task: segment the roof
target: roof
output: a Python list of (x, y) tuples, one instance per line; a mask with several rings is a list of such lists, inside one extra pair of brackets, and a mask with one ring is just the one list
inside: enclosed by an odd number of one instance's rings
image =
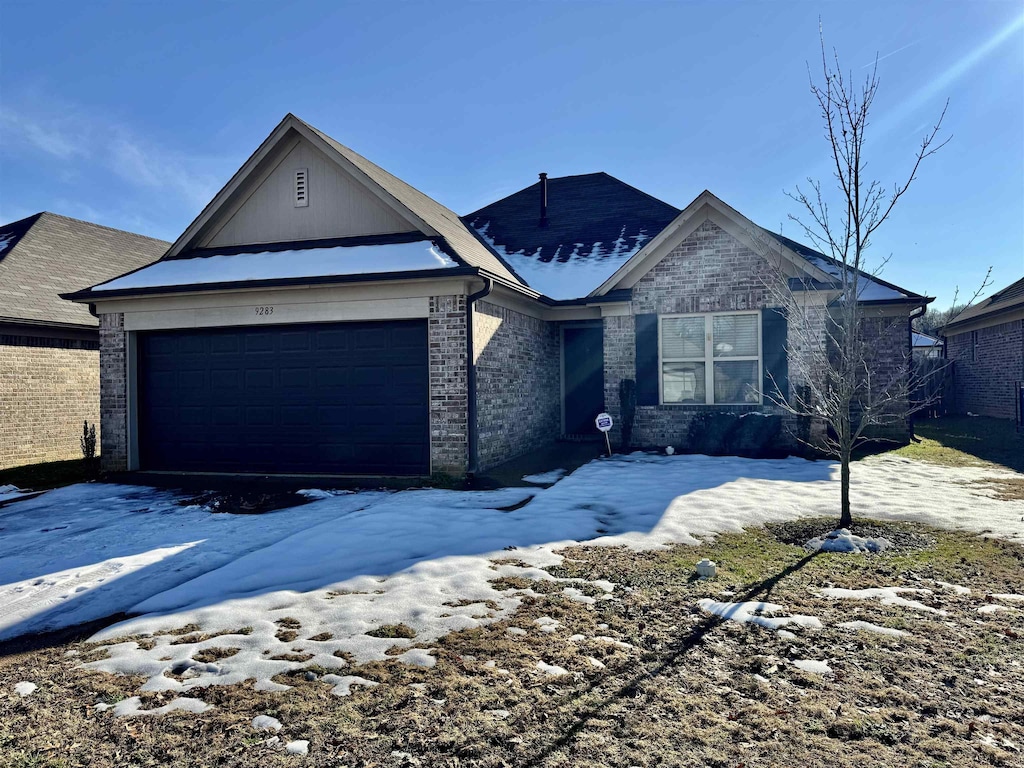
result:
[(552, 298), (567, 299), (584, 296), (611, 275), (643, 245), (673, 221), (680, 210), (643, 192), (606, 173), (587, 174), (547, 179), (547, 225), (542, 227), (540, 220), (541, 181), (463, 217), (462, 221), (469, 225), (500, 254), (531, 287)]
[(87, 307), (62, 300), (58, 295), (100, 282), (157, 260), (170, 246), (167, 242), (47, 212), (43, 212), (0, 227), (0, 283), (3, 287), (3, 303), (0, 307), (0, 319), (64, 325), (97, 326), (99, 321), (89, 313)]
[(398, 235), (348, 238), (329, 241), (315, 241), (304, 244), (286, 243), (240, 247), (213, 248), (190, 252), (191, 258), (164, 259), (94, 287), (89, 292), (97, 295), (141, 289), (152, 289), (171, 286), (192, 287), (227, 284), (390, 273), (418, 273), (437, 270), (439, 274), (459, 266), (425, 236)]
[(924, 333), (913, 331), (912, 334), (912, 346), (915, 348), (930, 348), (943, 346), (943, 342), (941, 340)]
[[(858, 298), (861, 303), (873, 303), (924, 300), (924, 296), (902, 288), (861, 270), (857, 270), (860, 276), (858, 280)], [(816, 250), (776, 233), (764, 230), (772, 237), (826, 273), (836, 278), (840, 289), (844, 266), (841, 262)], [(853, 272), (852, 268), (846, 267), (849, 273)]]
[(1024, 308), (1024, 277), (995, 293), (984, 300), (960, 313), (955, 319), (942, 329), (945, 334), (950, 329), (970, 321), (976, 321), (1019, 308)]

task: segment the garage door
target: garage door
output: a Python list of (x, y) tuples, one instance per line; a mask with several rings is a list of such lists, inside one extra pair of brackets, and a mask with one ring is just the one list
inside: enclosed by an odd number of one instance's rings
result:
[(385, 322), (293, 325), (149, 332), (138, 334), (139, 447), (141, 468), (155, 470), (238, 472), (420, 475), (429, 473), (427, 321), (423, 320)]

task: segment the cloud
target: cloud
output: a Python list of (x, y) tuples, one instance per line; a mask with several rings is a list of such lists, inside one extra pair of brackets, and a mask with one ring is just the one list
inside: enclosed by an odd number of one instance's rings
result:
[(61, 165), (54, 173), (61, 179), (96, 177), (97, 172), (111, 174), (133, 187), (158, 190), (185, 203), (189, 208), (198, 209), (207, 203), (220, 186), (209, 168), (219, 169), (223, 163), (214, 159), (190, 155), (142, 138), (130, 125), (95, 116), (73, 105), (51, 103), (47, 107), (26, 109), (5, 106), (0, 113), (0, 134), (4, 146), (31, 150), (59, 161)]
[(1, 108), (0, 113), (0, 127), (5, 138), (10, 135), (36, 149), (59, 159), (67, 159), (77, 156), (84, 156), (88, 154), (86, 145), (81, 136), (56, 120), (41, 120), (32, 118), (8, 108)]

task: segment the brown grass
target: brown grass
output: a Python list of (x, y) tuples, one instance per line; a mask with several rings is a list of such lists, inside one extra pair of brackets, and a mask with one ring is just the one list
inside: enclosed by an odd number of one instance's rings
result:
[[(715, 544), (643, 553), (611, 548), (572, 548), (554, 575), (564, 578), (605, 578), (620, 585), (611, 599), (590, 606), (569, 600), (560, 592), (537, 594), (535, 581), (521, 586), (521, 609), (508, 620), (447, 636), (435, 644), (436, 667), (426, 670), (391, 660), (346, 668), (381, 685), (338, 698), (317, 677), (323, 670), (302, 670), (276, 679), (293, 687), (284, 693), (257, 692), (250, 684), (190, 691), (215, 707), (202, 715), (178, 713), (159, 718), (117, 719), (93, 707), (136, 694), (143, 680), (79, 670), (66, 650), (90, 651), (85, 643), (34, 651), (18, 665), (0, 666), (0, 754), (10, 766), (226, 765), (253, 768), (257, 766), (545, 766), (712, 766), (1000, 766), (1020, 766), (1024, 737), (1024, 612), (978, 614), (987, 593), (1024, 592), (1024, 548), (965, 534), (928, 530), (929, 546), (881, 556), (810, 555), (761, 529), (744, 536), (722, 535)], [(769, 600), (823, 620), (824, 630), (798, 630), (794, 638), (709, 617), (693, 607), (700, 598)], [(928, 600), (949, 612), (945, 617), (871, 603), (851, 603), (819, 597), (814, 590), (828, 583), (838, 586), (915, 586), (937, 590)], [(854, 617), (911, 632), (903, 639), (839, 629), (836, 624)], [(278, 743), (251, 728), (250, 720), (267, 713), (284, 723)], [(705, 556), (719, 562), (719, 578), (706, 582), (691, 579), (695, 562)], [(793, 659), (827, 660), (836, 674), (823, 677), (796, 669)], [(310, 755), (300, 760), (283, 752), (280, 741), (310, 739)], [(939, 591), (935, 579), (969, 586), (970, 597)], [(33, 680), (40, 689), (24, 699), (11, 692), (18, 680)], [(169, 701), (174, 693), (141, 693), (146, 709)], [(537, 669), (538, 660), (565, 668), (570, 674), (553, 678)], [(542, 633), (534, 620), (546, 615), (562, 623), (554, 633)], [(522, 637), (507, 634), (510, 624), (529, 630)]]

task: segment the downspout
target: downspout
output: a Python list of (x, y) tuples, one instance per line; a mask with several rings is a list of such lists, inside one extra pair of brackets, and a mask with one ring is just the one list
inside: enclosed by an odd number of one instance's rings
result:
[(478, 440), (477, 417), (476, 379), (476, 367), (474, 359), (473, 306), (475, 302), (489, 295), (493, 288), (493, 281), (490, 277), (483, 275), (478, 275), (485, 285), (481, 290), (468, 295), (466, 300), (467, 376), (467, 440), (468, 460), (467, 475), (472, 476), (478, 471)]

